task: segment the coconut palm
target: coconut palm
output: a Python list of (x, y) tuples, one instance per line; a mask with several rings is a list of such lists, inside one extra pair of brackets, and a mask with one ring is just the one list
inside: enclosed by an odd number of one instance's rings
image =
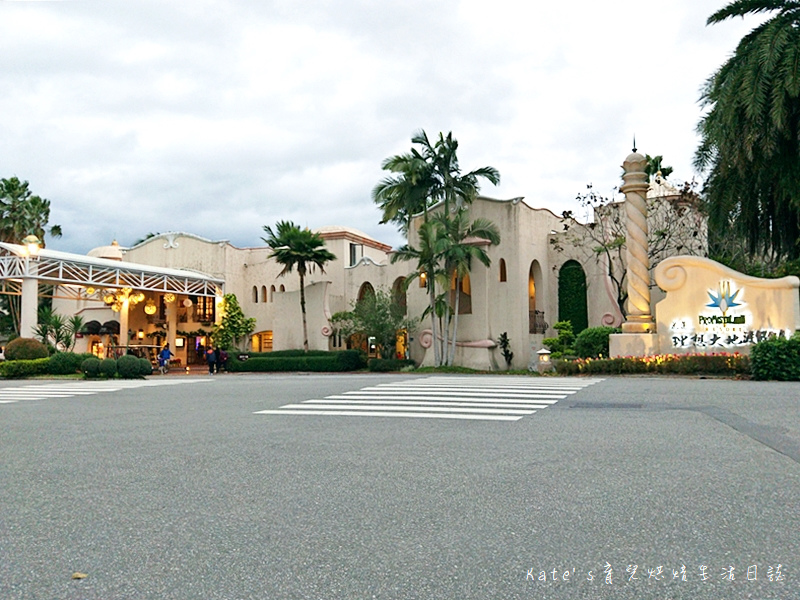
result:
[(702, 140), (695, 156), (695, 166), (707, 172), (706, 193), (711, 224), (723, 238), (731, 234), (748, 240), (750, 254), (798, 257), (800, 252), (797, 240), (800, 235), (800, 2), (796, 0), (735, 0), (709, 17), (708, 24), (716, 24), (731, 18), (770, 12), (770, 17), (741, 40), (732, 57), (705, 83), (700, 102), (709, 109), (698, 125)]
[(296, 269), (300, 280), (300, 297), (303, 331), (303, 350), (308, 351), (308, 337), (304, 283), (309, 268), (314, 265), (319, 267), (321, 273), (325, 273), (324, 266), (329, 262), (335, 260), (336, 256), (325, 248), (325, 243), (321, 236), (312, 232), (308, 229), (302, 229), (291, 221), (279, 221), (276, 225), (274, 230), (268, 226), (262, 227), (268, 236), (263, 238), (272, 251), (268, 258), (273, 258), (284, 267), (279, 276), (286, 275)]

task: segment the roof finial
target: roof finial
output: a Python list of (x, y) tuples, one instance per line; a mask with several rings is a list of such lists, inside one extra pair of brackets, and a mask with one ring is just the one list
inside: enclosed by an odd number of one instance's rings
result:
[(633, 146), (632, 150), (635, 154), (637, 151), (635, 138), (635, 134), (634, 133), (633, 140)]

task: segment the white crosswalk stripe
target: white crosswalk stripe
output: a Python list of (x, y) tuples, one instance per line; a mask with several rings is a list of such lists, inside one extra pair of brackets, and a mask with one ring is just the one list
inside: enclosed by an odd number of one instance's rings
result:
[(127, 389), (188, 384), (195, 383), (209, 383), (209, 379), (185, 379), (176, 377), (150, 380), (118, 380), (96, 381), (77, 381), (61, 383), (37, 384), (0, 388), (0, 404), (9, 404), (21, 402), (95, 395)]
[(253, 414), (270, 415), (360, 416), (515, 421), (553, 405), (562, 399), (602, 380), (579, 378), (542, 379), (533, 377), (492, 376), (472, 377), (434, 376), (428, 378), (370, 386), (354, 391), (282, 406), (276, 409), (258, 411)]

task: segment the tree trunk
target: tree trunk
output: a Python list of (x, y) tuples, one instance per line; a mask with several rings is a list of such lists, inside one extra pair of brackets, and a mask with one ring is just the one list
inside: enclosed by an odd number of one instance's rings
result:
[(304, 290), (304, 277), (302, 273), (300, 273), (300, 295), (302, 318), (303, 332), (303, 336), (304, 340), (303, 345), (304, 352), (308, 353), (309, 347), (308, 340), (305, 297)]
[(449, 365), (453, 365), (455, 356), (459, 310), (460, 302), (460, 294), (461, 278), (457, 276), (456, 281), (454, 319), (454, 323), (452, 337), (452, 348), (450, 352), (450, 356), (447, 363)]
[(431, 313), (432, 333), (432, 342), (434, 353), (434, 360), (435, 366), (440, 366), (440, 359), (438, 342), (437, 338), (438, 334), (436, 322), (437, 317), (435, 307), (435, 293), (433, 277), (430, 268), (427, 277), (427, 281)]

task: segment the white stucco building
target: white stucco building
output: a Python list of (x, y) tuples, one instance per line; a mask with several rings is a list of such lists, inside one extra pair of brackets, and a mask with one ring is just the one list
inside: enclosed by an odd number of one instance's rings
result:
[[(170, 288), (140, 290), (133, 284), (123, 307), (114, 288), (87, 283), (67, 293), (55, 293), (54, 308), (63, 315), (81, 314), (96, 330), (88, 329), (76, 351), (104, 351), (111, 341), (157, 345), (167, 342), (185, 365), (201, 361), (200, 347), (206, 345), (214, 323), (220, 318), (219, 301), (223, 293), (235, 293), (246, 316), (257, 319), (250, 346), (254, 352), (303, 347), (297, 273), (279, 277), (282, 267), (269, 257), (270, 249), (265, 246), (238, 248), (224, 240), (210, 240), (190, 233), (170, 232), (154, 236), (128, 249), (115, 244), (94, 249), (87, 260), (124, 265), (127, 270), (138, 268), (197, 276), (213, 285), (213, 294)], [(485, 245), (492, 266), (474, 263), (461, 288), (456, 364), (489, 370), (504, 364), (495, 340), (506, 331), (514, 354), (514, 368), (531, 366), (544, 338), (555, 335), (551, 325), (566, 318), (579, 321), (583, 312), (586, 325), (617, 325), (622, 321), (617, 288), (609, 275), (608, 262), (618, 260), (596, 252), (598, 228), (559, 217), (547, 209), (530, 207), (522, 198), (503, 200), (480, 197), (470, 206), (470, 219), (487, 218), (499, 227), (502, 242), (495, 246)], [(306, 279), (307, 315), (310, 347), (316, 349), (342, 349), (344, 342), (331, 328), (330, 317), (337, 311), (348, 310), (366, 289), (388, 288), (406, 305), (409, 315), (420, 316), (428, 304), (427, 291), (418, 277), (405, 291), (404, 281), (417, 265), (391, 261), (392, 248), (353, 228), (330, 226), (317, 230), (337, 259), (327, 265), (324, 273), (313, 269)], [(653, 265), (672, 253), (706, 254), (705, 220), (694, 208), (681, 205), (681, 193), (660, 180), (651, 184), (654, 223), (664, 219), (701, 232), (693, 249), (663, 247)], [(430, 322), (428, 318), (406, 336), (408, 355), (419, 363), (432, 364)], [(597, 211), (595, 220), (608, 220), (610, 233), (621, 202)], [(412, 225), (409, 243), (415, 245), (420, 216)], [(118, 339), (109, 334), (117, 321), (123, 330)]]

